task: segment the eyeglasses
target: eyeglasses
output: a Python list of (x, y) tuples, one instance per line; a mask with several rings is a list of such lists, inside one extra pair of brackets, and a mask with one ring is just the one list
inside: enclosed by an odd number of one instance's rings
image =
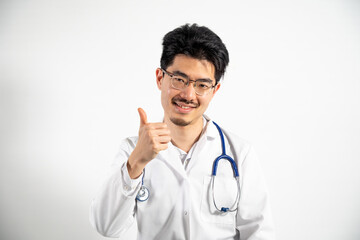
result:
[(210, 79), (205, 79), (191, 80), (185, 75), (178, 75), (167, 71), (163, 69), (160, 69), (169, 76), (171, 81), (171, 86), (176, 89), (181, 90), (182, 90), (189, 86), (190, 82), (194, 82), (193, 86), (196, 94), (201, 96), (204, 95), (208, 94), (216, 85), (212, 85), (212, 80)]

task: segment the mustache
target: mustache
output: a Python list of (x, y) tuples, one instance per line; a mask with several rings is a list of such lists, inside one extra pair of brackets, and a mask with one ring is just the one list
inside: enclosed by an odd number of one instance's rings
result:
[(193, 107), (198, 107), (199, 105), (199, 104), (191, 100), (190, 101), (186, 99), (179, 97), (175, 97), (172, 99), (172, 103), (175, 104), (178, 102), (181, 102), (186, 104), (187, 105), (191, 105)]

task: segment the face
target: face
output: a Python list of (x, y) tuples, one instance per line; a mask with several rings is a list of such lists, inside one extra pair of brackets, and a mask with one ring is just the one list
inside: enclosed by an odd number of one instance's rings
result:
[[(200, 96), (196, 94), (192, 82), (185, 89), (181, 90), (176, 89), (171, 86), (170, 76), (163, 73), (162, 69), (157, 69), (156, 73), (157, 77), (157, 85), (161, 93), (161, 101), (164, 111), (164, 116), (166, 120), (169, 120), (176, 125), (181, 126), (185, 126), (202, 123), (202, 116), (208, 106), (214, 95), (220, 87), (220, 84), (214, 87), (208, 94)], [(172, 64), (165, 70), (172, 73), (180, 72), (187, 75), (190, 80), (205, 79), (212, 79), (212, 85), (215, 85), (215, 68), (213, 64), (206, 60), (200, 60), (184, 55), (176, 55)]]

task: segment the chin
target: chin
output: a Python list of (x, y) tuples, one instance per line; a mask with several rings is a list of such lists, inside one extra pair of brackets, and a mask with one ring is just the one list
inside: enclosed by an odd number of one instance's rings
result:
[(170, 118), (171, 122), (176, 125), (178, 126), (182, 126), (183, 127), (188, 125), (192, 122), (190, 121), (185, 121), (184, 119), (176, 118)]

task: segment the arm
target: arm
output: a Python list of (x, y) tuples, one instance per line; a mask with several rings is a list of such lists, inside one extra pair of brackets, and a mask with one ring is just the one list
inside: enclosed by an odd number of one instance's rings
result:
[(261, 169), (255, 153), (252, 147), (250, 147), (241, 165), (242, 179), (241, 190), (241, 194), (238, 213), (237, 216), (237, 229), (240, 233), (240, 240), (274, 240), (275, 236), (273, 222), (270, 209), (268, 195), (265, 183)]
[(90, 210), (90, 224), (102, 235), (108, 237), (118, 237), (130, 227), (134, 221), (135, 213), (134, 209), (136, 202), (135, 198), (140, 187), (142, 175), (135, 179), (130, 178), (127, 168), (127, 160), (129, 157), (129, 142), (125, 141), (121, 144), (120, 150), (111, 168), (111, 173), (92, 202)]
[(168, 142), (171, 140), (170, 133), (165, 123), (148, 123), (146, 114), (144, 110), (139, 107), (140, 125), (138, 139), (136, 144), (129, 139), (122, 144), (118, 155), (112, 167), (112, 172), (104, 184), (99, 193), (92, 202), (90, 212), (90, 222), (97, 231), (104, 236), (111, 237), (119, 237), (121, 233), (128, 229), (133, 222), (135, 217), (135, 212), (136, 196), (141, 186), (142, 173), (147, 163), (154, 159), (159, 152), (166, 149)]

